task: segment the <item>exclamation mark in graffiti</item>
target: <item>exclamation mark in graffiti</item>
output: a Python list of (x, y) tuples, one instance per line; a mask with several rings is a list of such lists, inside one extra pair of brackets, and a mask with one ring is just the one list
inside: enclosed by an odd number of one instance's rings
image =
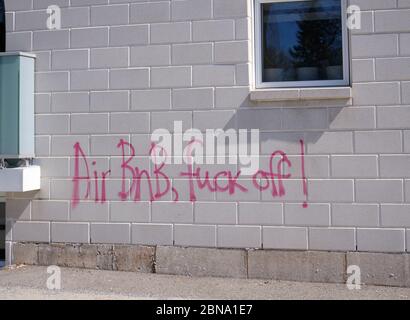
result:
[(304, 195), (306, 200), (303, 203), (303, 208), (307, 208), (308, 206), (308, 195), (307, 180), (305, 170), (305, 148), (304, 141), (302, 140), (300, 140), (301, 154), (301, 171), (302, 175), (303, 191)]

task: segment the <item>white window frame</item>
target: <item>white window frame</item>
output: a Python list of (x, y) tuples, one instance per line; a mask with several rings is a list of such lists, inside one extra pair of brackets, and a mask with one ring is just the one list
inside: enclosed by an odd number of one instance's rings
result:
[(254, 16), (254, 37), (255, 77), (255, 82), (256, 88), (291, 88), (314, 87), (329, 87), (346, 86), (350, 85), (349, 52), (347, 21), (347, 0), (341, 0), (342, 24), (343, 61), (343, 80), (323, 80), (301, 81), (264, 82), (262, 80), (262, 72), (263, 68), (262, 57), (262, 15), (261, 8), (262, 4), (267, 3), (311, 1), (312, 0), (254, 0), (254, 6), (253, 10)]

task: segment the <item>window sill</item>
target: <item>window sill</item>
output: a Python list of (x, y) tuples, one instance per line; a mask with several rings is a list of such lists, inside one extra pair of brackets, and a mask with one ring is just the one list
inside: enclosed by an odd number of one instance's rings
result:
[(351, 87), (322, 87), (320, 88), (279, 88), (259, 89), (255, 89), (251, 91), (250, 96), (250, 100), (257, 102), (271, 102), (290, 101), (331, 100), (349, 100), (351, 103), (352, 93)]

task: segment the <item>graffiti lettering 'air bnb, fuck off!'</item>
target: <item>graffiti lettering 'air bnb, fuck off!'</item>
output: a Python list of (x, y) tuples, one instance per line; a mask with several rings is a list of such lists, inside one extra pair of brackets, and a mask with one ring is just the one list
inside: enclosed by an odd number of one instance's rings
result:
[[(143, 196), (152, 201), (168, 201), (172, 198), (173, 202), (178, 202), (182, 197), (193, 202), (197, 201), (199, 192), (222, 193), (232, 196), (249, 192), (252, 187), (263, 193), (267, 193), (273, 199), (279, 200), (285, 196), (287, 192), (284, 182), (292, 177), (289, 171), (292, 166), (292, 162), (283, 150), (272, 151), (266, 168), (260, 168), (252, 175), (245, 179), (251, 183), (246, 184), (241, 171), (224, 170), (214, 173), (188, 161), (179, 174), (179, 178), (187, 184), (181, 191), (172, 183), (172, 179), (167, 173), (167, 161), (152, 161), (153, 165), (152, 169), (131, 165), (136, 157), (136, 148), (130, 143), (121, 138), (116, 146), (120, 152), (121, 160), (119, 167), (122, 175), (120, 187), (116, 194), (119, 201), (142, 201)], [(92, 200), (98, 203), (105, 203), (107, 199), (107, 181), (110, 177), (112, 169), (100, 172), (96, 169), (96, 162), (89, 159), (86, 155), (80, 143), (76, 142), (74, 146), (74, 168), (72, 202), (73, 209), (82, 201), (88, 201)], [(308, 194), (305, 166), (304, 141), (300, 139), (300, 162), (302, 177), (299, 181), (305, 200), (302, 204), (303, 208), (308, 208), (307, 200)], [(146, 154), (151, 157), (165, 151), (157, 144), (152, 142), (150, 150)], [(193, 139), (186, 147), (190, 150), (189, 146), (197, 143)]]

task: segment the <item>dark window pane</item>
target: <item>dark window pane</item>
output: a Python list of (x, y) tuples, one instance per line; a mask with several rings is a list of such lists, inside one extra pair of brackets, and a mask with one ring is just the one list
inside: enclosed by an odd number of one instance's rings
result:
[(341, 0), (313, 0), (308, 1), (266, 3), (262, 4), (262, 52), (263, 56), (262, 81), (267, 82), (294, 81), (337, 80), (343, 80), (343, 46), (341, 12)]
[(6, 24), (5, 17), (5, 11), (4, 0), (0, 0), (0, 52), (4, 52), (6, 48), (6, 31), (5, 22)]

